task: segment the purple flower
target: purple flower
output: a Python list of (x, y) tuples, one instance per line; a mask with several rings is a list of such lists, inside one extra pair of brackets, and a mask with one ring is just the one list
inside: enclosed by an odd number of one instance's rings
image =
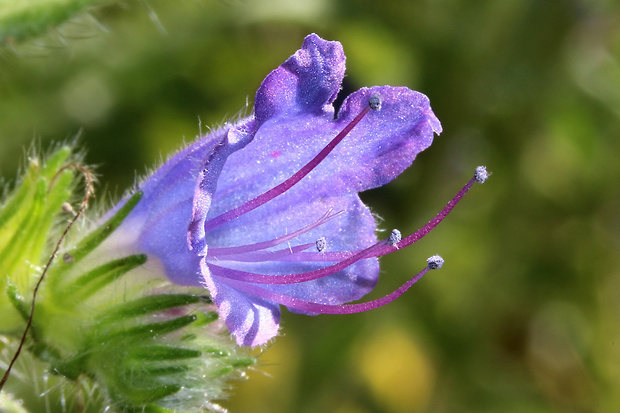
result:
[(252, 346), (264, 344), (278, 333), (281, 304), (293, 311), (306, 314), (359, 312), (378, 307), (395, 299), (430, 269), (439, 268), (443, 262), (440, 257), (431, 257), (426, 269), (389, 296), (367, 303), (342, 305), (366, 295), (377, 284), (379, 268), (377, 257), (413, 243), (437, 225), (472, 184), (473, 179), (436, 218), (415, 234), (404, 237), (395, 229), (387, 240), (377, 241), (375, 219), (357, 193), (389, 183), (412, 163), (418, 153), (430, 146), (434, 133), (441, 133), (441, 125), (433, 113), (426, 96), (403, 87), (382, 86), (362, 89), (348, 96), (335, 117), (333, 104), (344, 76), (345, 58), (340, 43), (327, 41), (310, 34), (296, 53), (266, 77), (256, 94), (254, 114), (203, 137), (174, 156), (140, 186), (143, 198), (123, 223), (114, 239), (148, 255), (150, 266), (161, 264), (168, 279), (175, 284), (206, 287), (238, 344)]

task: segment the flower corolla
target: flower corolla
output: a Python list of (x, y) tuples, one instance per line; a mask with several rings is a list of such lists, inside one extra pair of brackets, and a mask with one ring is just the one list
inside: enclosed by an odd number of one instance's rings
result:
[(256, 94), (253, 114), (202, 137), (175, 155), (137, 188), (144, 195), (109, 241), (118, 248), (131, 249), (147, 254), (151, 267), (159, 266), (171, 282), (180, 285), (205, 287), (238, 344), (248, 346), (262, 345), (278, 334), (281, 304), (295, 312), (309, 314), (358, 312), (374, 308), (393, 300), (430, 269), (441, 267), (442, 257), (434, 257), (423, 271), (389, 296), (368, 303), (344, 304), (359, 299), (372, 290), (378, 280), (379, 266), (377, 257), (410, 245), (437, 225), (471, 185), (472, 180), (436, 218), (415, 234), (405, 237), (395, 230), (388, 240), (378, 241), (374, 216), (357, 194), (387, 184), (410, 166), (418, 153), (431, 145), (434, 136), (442, 130), (426, 96), (404, 87), (381, 86), (361, 89), (347, 97), (336, 114), (333, 104), (340, 89), (345, 70), (345, 57), (340, 43), (324, 40), (314, 34), (307, 37), (299, 50), (265, 78)]

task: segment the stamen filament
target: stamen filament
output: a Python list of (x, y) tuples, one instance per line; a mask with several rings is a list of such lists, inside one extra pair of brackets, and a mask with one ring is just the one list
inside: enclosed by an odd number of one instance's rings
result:
[[(276, 285), (293, 284), (315, 280), (331, 275), (348, 267), (361, 259), (385, 255), (410, 245), (421, 239), (437, 226), (459, 202), (477, 180), (475, 175), (438, 214), (422, 228), (396, 243), (392, 242), (398, 237), (392, 239), (393, 231), (391, 237), (362, 250), (352, 251), (335, 252), (336, 256), (350, 255), (341, 261), (323, 268), (303, 273), (279, 275), (258, 274), (219, 266), (214, 264), (210, 261), (206, 263), (213, 274), (223, 278), (243, 282), (270, 285)], [(296, 254), (283, 254), (282, 259), (289, 260), (296, 256), (295, 261), (325, 261), (325, 256), (329, 257), (330, 253), (320, 252), (301, 252), (306, 249), (306, 245)], [(315, 257), (315, 259), (309, 259), (305, 260), (300, 257)]]
[(316, 243), (308, 243), (274, 251), (270, 250), (265, 251), (263, 250), (250, 252), (243, 254), (236, 254), (232, 257), (228, 255), (208, 257), (212, 260), (226, 260), (240, 262), (254, 262), (277, 261), (282, 261), (282, 258), (291, 256), (307, 249), (316, 247)]
[(385, 255), (408, 246), (420, 240), (438, 225), (452, 210), (469, 190), (473, 184), (477, 182), (476, 177), (473, 177), (448, 203), (438, 214), (425, 225), (412, 234), (404, 238), (398, 242), (398, 247), (387, 244), (382, 247), (377, 253), (377, 256), (381, 255)]
[(343, 213), (343, 210), (332, 214), (332, 209), (329, 209), (320, 219), (306, 226), (281, 237), (276, 238), (272, 240), (259, 242), (252, 244), (230, 247), (209, 247), (207, 254), (208, 257), (217, 256), (219, 257), (224, 256), (242, 254), (250, 252), (257, 251), (273, 247), (288, 241), (313, 229), (320, 226), (339, 215)]
[(241, 216), (257, 208), (287, 191), (307, 175), (323, 161), (333, 150), (367, 114), (371, 110), (371, 106), (366, 106), (355, 118), (310, 161), (298, 171), (289, 178), (275, 187), (237, 207), (207, 221), (204, 225), (205, 232)]
[(434, 269), (429, 261), (429, 265), (396, 290), (389, 294), (381, 298), (369, 302), (353, 304), (333, 305), (315, 303), (302, 300), (272, 291), (258, 286), (232, 280), (223, 281), (235, 288), (263, 299), (303, 311), (314, 313), (327, 314), (348, 314), (368, 311), (385, 305), (398, 298), (427, 273), (430, 269)]
[(331, 275), (348, 267), (358, 261), (362, 259), (376, 256), (375, 250), (384, 245), (386, 241), (381, 241), (368, 248), (360, 251), (356, 254), (348, 258), (333, 265), (312, 271), (295, 274), (278, 275), (258, 274), (219, 266), (210, 261), (206, 263), (212, 274), (224, 278), (249, 283), (254, 283), (270, 285), (294, 284), (314, 280)]
[(283, 260), (289, 261), (300, 262), (338, 262), (351, 257), (355, 255), (362, 250), (354, 250), (352, 251), (325, 251), (321, 252), (315, 251), (304, 251), (292, 256), (287, 257)]
[[(420, 240), (438, 225), (453, 209), (476, 182), (480, 183), (485, 182), (479, 178), (483, 170), (485, 175), (485, 179), (488, 175), (484, 167), (478, 167), (474, 176), (438, 214), (424, 226), (412, 234), (398, 241), (396, 245), (391, 245), (389, 241), (376, 250), (376, 256), (385, 255), (408, 246)], [(333, 261), (339, 257), (349, 256), (358, 253), (358, 251), (345, 251), (341, 252), (322, 253), (310, 252), (303, 252), (297, 255), (297, 260), (302, 261)]]

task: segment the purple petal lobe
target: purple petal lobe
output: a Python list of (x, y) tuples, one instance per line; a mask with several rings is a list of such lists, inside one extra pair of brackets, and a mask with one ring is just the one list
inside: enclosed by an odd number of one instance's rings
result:
[(290, 116), (303, 112), (313, 113), (318, 115), (324, 113), (328, 114), (333, 113), (332, 104), (339, 90), (345, 72), (345, 57), (340, 43), (326, 41), (313, 34), (306, 37), (301, 48), (283, 64), (268, 75), (256, 93), (255, 104), (255, 114), (258, 121), (263, 122), (278, 116)]
[(210, 217), (219, 215), (267, 191), (287, 179), (304, 166), (366, 106), (372, 93), (379, 91), (382, 96), (382, 108), (378, 111), (371, 111), (312, 172), (288, 192), (304, 193), (306, 198), (316, 198), (353, 193), (380, 186), (392, 180), (412, 163), (416, 155), (431, 144), (434, 133), (441, 131), (441, 126), (431, 111), (426, 96), (405, 88), (377, 87), (358, 91), (345, 101), (337, 120), (327, 117), (302, 114), (291, 118), (275, 118), (262, 125), (247, 148), (231, 155), (221, 174)]
[(229, 129), (226, 135), (226, 139), (220, 143), (212, 151), (204, 162), (194, 193), (192, 218), (189, 224), (188, 229), (187, 241), (191, 250), (200, 256), (205, 255), (207, 246), (205, 240), (205, 232), (204, 225), (222, 169), (229, 155), (234, 152), (242, 148), (249, 143), (254, 136), (255, 130), (255, 121), (251, 119), (250, 120)]
[(251, 346), (256, 346), (264, 344), (277, 335), (280, 317), (280, 310), (278, 305), (258, 297), (254, 297), (216, 280), (211, 274), (206, 263), (202, 259), (200, 266), (204, 282), (219, 310), (219, 315), (225, 322), (238, 345)]
[(382, 86), (362, 89), (346, 98), (338, 114), (337, 123), (341, 125), (349, 121), (365, 106), (373, 94), (381, 94), (381, 109), (371, 112), (335, 151), (331, 163), (324, 166), (338, 172), (339, 182), (335, 183), (342, 192), (353, 191), (358, 192), (384, 185), (392, 180), (411, 165), (417, 154), (430, 146), (434, 135), (442, 132), (441, 125), (431, 110), (428, 98), (422, 94), (403, 87)]

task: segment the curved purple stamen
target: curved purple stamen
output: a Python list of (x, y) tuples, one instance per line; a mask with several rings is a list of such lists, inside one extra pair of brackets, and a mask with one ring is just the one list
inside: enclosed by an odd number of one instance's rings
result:
[(230, 279), (225, 280), (224, 282), (237, 289), (275, 303), (306, 312), (324, 314), (348, 314), (368, 311), (385, 305), (396, 299), (406, 292), (409, 288), (425, 275), (431, 269), (440, 268), (436, 264), (429, 259), (429, 265), (396, 290), (389, 294), (379, 299), (368, 302), (355, 304), (332, 305), (309, 302), (268, 290), (259, 286)]
[[(474, 183), (478, 181), (475, 175), (448, 203), (434, 218), (421, 228), (412, 234), (404, 238), (398, 242), (398, 248), (404, 248), (416, 242), (421, 239), (436, 227), (452, 210), (469, 190)], [(377, 254), (377, 256), (384, 255), (394, 252), (396, 246), (384, 245)]]
[[(295, 284), (314, 280), (331, 275), (348, 267), (359, 260), (388, 254), (410, 245), (421, 239), (439, 224), (458, 203), (469, 190), (476, 180), (475, 175), (438, 214), (424, 226), (417, 231), (401, 240), (392, 246), (388, 240), (381, 241), (363, 250), (338, 252), (334, 254), (348, 254), (349, 257), (333, 265), (307, 272), (294, 274), (274, 275), (260, 274), (222, 267), (209, 262), (208, 264), (213, 274), (223, 278), (249, 283), (273, 285)], [(299, 261), (325, 261), (323, 260), (310, 259), (305, 260), (297, 258), (303, 254), (310, 257), (320, 258), (327, 253), (322, 252), (306, 253), (301, 252), (297, 254), (285, 254), (281, 256)], [(305, 244), (300, 251), (307, 249), (315, 244)]]
[(295, 284), (314, 280), (331, 275), (346, 268), (361, 259), (375, 256), (373, 250), (381, 246), (385, 241), (380, 242), (336, 264), (313, 271), (296, 274), (290, 274), (277, 276), (271, 275), (254, 273), (223, 267), (216, 265), (208, 261), (209, 268), (213, 274), (223, 278), (249, 283), (254, 283), (270, 285), (283, 284)]
[(278, 250), (260, 251), (255, 251), (244, 254), (235, 255), (233, 259), (229, 256), (222, 256), (208, 257), (212, 260), (232, 261), (239, 262), (255, 262), (276, 261), (280, 261), (287, 257), (295, 255), (302, 251), (312, 248), (316, 248), (316, 243), (308, 243), (306, 244), (298, 245), (283, 249)]
[(204, 223), (204, 230), (205, 232), (241, 216), (259, 207), (278, 196), (286, 192), (318, 166), (349, 133), (366, 115), (371, 109), (370, 103), (333, 139), (311, 160), (298, 171), (289, 178), (275, 187), (235, 208), (209, 220)]
[(260, 242), (252, 244), (230, 247), (209, 247), (207, 254), (208, 257), (223, 257), (233, 255), (244, 254), (255, 251), (258, 251), (273, 247), (281, 244), (305, 233), (325, 223), (343, 213), (343, 210), (332, 214), (332, 209), (330, 209), (318, 220), (306, 226), (281, 237), (276, 238), (272, 240)]

